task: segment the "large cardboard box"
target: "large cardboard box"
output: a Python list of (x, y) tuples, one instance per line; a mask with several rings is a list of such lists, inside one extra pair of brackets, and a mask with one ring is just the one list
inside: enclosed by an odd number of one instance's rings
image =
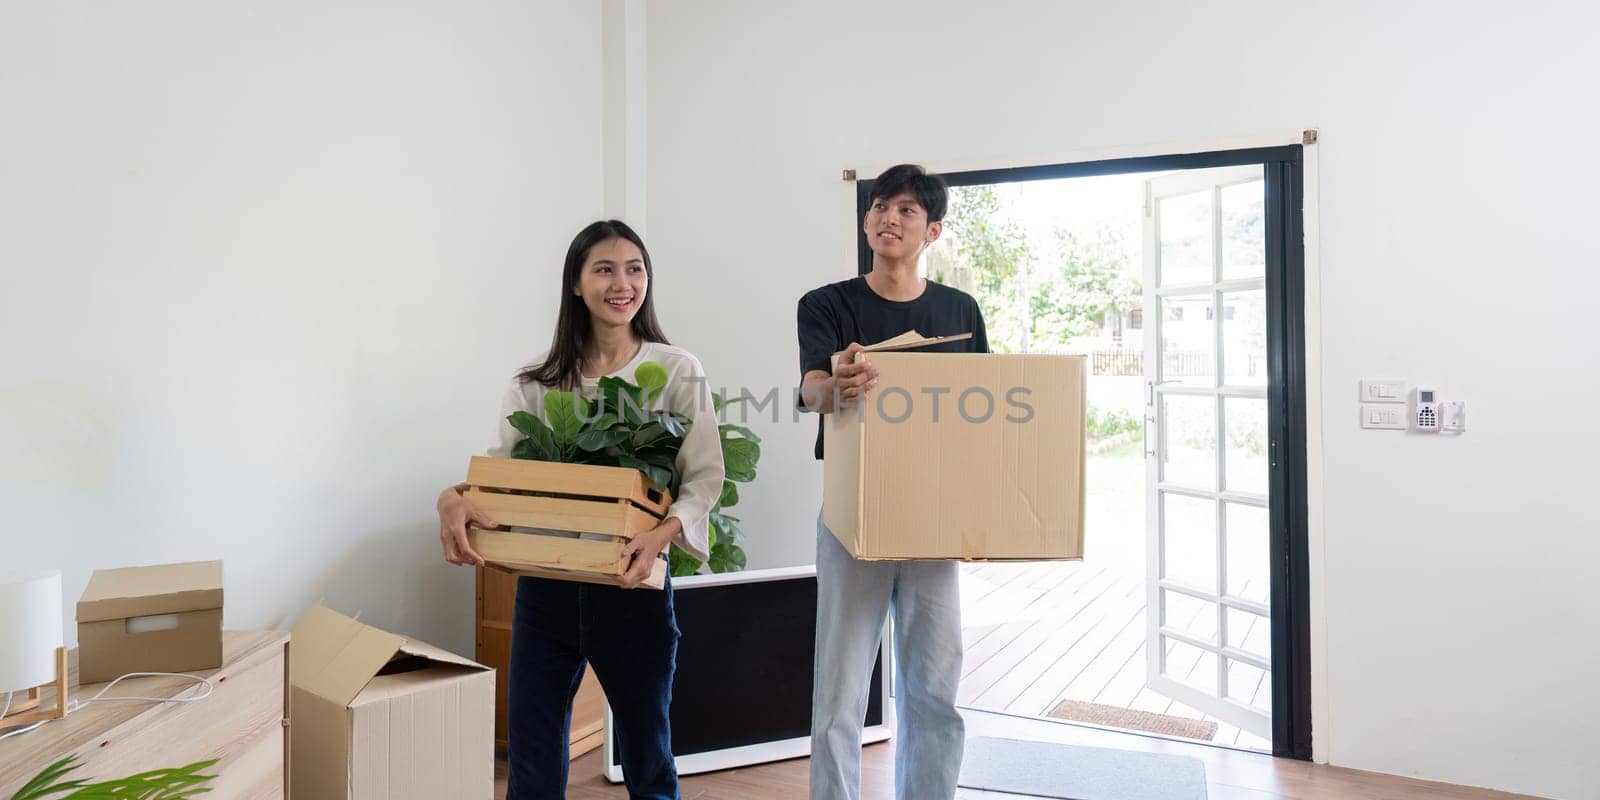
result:
[[(469, 542), (491, 567), (513, 574), (617, 586), (629, 563), (621, 554), (629, 539), (657, 527), (673, 502), (670, 493), (656, 487), (641, 471), (629, 468), (473, 456), (469, 464), (466, 498), (498, 524), (492, 529), (469, 527)], [(667, 570), (666, 560), (658, 560), (641, 587), (663, 589)]]
[(824, 424), (825, 523), (846, 549), (859, 559), (1072, 560), (1083, 558), (1087, 359), (1070, 355), (929, 353), (906, 349), (933, 342), (911, 333), (882, 343), (858, 356), (879, 368), (878, 384), (862, 403), (829, 413)]
[(79, 683), (86, 684), (108, 681), (132, 672), (188, 672), (220, 668), (222, 661), (223, 573), (221, 561), (208, 561), (94, 571), (76, 608), (79, 646)]
[(430, 645), (370, 627), (319, 605), (307, 611), (292, 630), (289, 650), (290, 736), (290, 797), (303, 800), (388, 798), (426, 800), (479, 800), (493, 795), (494, 672), (476, 663)]

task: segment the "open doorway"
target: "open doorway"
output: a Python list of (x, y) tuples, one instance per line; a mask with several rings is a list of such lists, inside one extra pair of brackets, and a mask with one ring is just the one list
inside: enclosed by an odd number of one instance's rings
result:
[(961, 288), (979, 299), (996, 352), (1080, 353), (1090, 359), (1086, 558), (1082, 563), (979, 563), (962, 565), (965, 662), (958, 702), (974, 709), (1202, 741), (1217, 745), (1309, 757), (1309, 672), (1303, 656), (1305, 582), (1293, 574), (1304, 555), (1303, 446), (1287, 434), (1296, 418), (1303, 422), (1303, 377), (1298, 374), (1299, 287), (1298, 148), (953, 174), (946, 233), (924, 262), (929, 278)]

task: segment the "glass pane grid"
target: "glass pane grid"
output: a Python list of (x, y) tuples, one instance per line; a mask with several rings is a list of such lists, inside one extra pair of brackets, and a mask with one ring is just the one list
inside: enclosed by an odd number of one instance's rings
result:
[[(1254, 661), (1270, 662), (1269, 584), (1266, 530), (1257, 532), (1241, 513), (1267, 517), (1265, 259), (1262, 231), (1263, 180), (1258, 178), (1158, 200), (1155, 297), (1154, 395), (1160, 448), (1157, 466), (1159, 571), (1158, 664), (1162, 675), (1237, 707), (1270, 714), (1270, 672)], [(1195, 568), (1180, 566), (1176, 552), (1208, 541), (1215, 548), (1203, 561), (1215, 571), (1203, 588)], [(1178, 209), (1188, 208), (1187, 228), (1161, 228), (1161, 200), (1176, 200), (1164, 209), (1171, 224)], [(1198, 234), (1200, 197), (1209, 202), (1209, 237)], [(1182, 516), (1192, 522), (1171, 547), (1168, 542), (1169, 526)], [(1197, 255), (1202, 238), (1209, 238), (1209, 270), (1204, 270)], [(1202, 506), (1212, 511), (1211, 525), (1196, 525)], [(1202, 469), (1198, 458), (1207, 456), (1211, 464)], [(1195, 412), (1208, 412), (1204, 424)]]
[(1212, 189), (1156, 199), (1155, 215), (1157, 236), (1157, 268), (1158, 284), (1164, 286), (1207, 282), (1215, 278), (1216, 194)]

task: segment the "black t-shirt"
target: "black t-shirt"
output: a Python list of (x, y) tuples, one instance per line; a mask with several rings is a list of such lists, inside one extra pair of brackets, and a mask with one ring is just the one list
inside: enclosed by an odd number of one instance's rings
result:
[[(801, 377), (812, 370), (831, 372), (831, 356), (854, 342), (869, 346), (912, 330), (928, 338), (972, 332), (971, 339), (918, 348), (918, 352), (990, 352), (982, 313), (975, 298), (960, 290), (928, 280), (922, 295), (910, 301), (891, 301), (880, 296), (871, 289), (864, 277), (860, 276), (811, 290), (799, 300), (797, 320)], [(822, 420), (819, 414), (818, 430), (814, 451), (816, 459), (823, 458)]]

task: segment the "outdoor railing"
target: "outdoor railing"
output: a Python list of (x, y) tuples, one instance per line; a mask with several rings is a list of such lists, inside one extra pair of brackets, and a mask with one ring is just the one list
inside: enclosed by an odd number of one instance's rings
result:
[[(1143, 350), (1102, 350), (1090, 352), (1092, 374), (1099, 376), (1126, 376), (1139, 377), (1145, 375)], [(1163, 354), (1163, 374), (1169, 377), (1207, 376), (1215, 374), (1215, 363), (1211, 354), (1204, 351), (1169, 351)], [(1246, 359), (1245, 374), (1252, 377), (1265, 371), (1265, 360), (1252, 353)]]

